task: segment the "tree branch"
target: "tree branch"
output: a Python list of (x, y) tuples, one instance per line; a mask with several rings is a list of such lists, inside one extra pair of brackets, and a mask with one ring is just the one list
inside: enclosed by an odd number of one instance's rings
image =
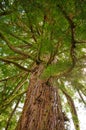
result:
[(17, 39), (21, 40), (22, 41), (30, 47), (32, 46), (32, 44), (28, 42), (16, 35), (10, 32), (9, 34)]
[(24, 52), (23, 53), (21, 49), (20, 51), (20, 49), (15, 47), (12, 45), (11, 44), (9, 40), (1, 33), (3, 32), (0, 32), (0, 36), (7, 44), (10, 49), (18, 54), (19, 54), (26, 57), (31, 59), (34, 60), (34, 58), (33, 57), (29, 55)]
[(0, 82), (3, 82), (8, 80), (13, 79), (16, 77), (17, 79), (17, 77), (21, 77), (24, 73), (25, 72), (21, 73), (17, 74), (19, 75), (13, 75), (15, 76), (5, 78), (0, 80)]
[(13, 11), (11, 10), (9, 11), (0, 12), (0, 17), (3, 16), (9, 15), (13, 13)]
[(18, 97), (21, 96), (27, 92), (27, 90), (24, 91), (14, 95), (5, 101), (4, 103), (0, 105), (0, 109), (2, 110), (6, 108), (10, 103)]
[(10, 63), (14, 64), (15, 66), (27, 72), (30, 72), (30, 70), (26, 68), (15, 62), (4, 58), (0, 57), (0, 60), (9, 64)]
[(17, 108), (21, 98), (21, 96), (20, 96), (15, 106), (8, 119), (5, 130), (8, 130), (9, 124), (10, 126), (10, 122), (12, 118), (12, 117), (14, 114)]
[(78, 41), (77, 39), (75, 42), (78, 44), (82, 43), (86, 43), (86, 40)]
[(77, 89), (79, 95), (83, 103), (86, 105), (86, 103), (79, 89)]
[(16, 56), (7, 56), (3, 57), (6, 59), (13, 60), (17, 61), (16, 60), (18, 61), (21, 60), (24, 60), (28, 58), (24, 56), (20, 56), (18, 55)]
[(68, 94), (66, 89), (64, 88), (66, 87), (60, 89), (62, 90), (62, 91), (66, 97), (69, 105), (70, 106), (70, 110), (72, 115), (72, 117), (74, 124), (76, 130), (80, 130), (79, 123), (79, 121), (77, 113), (73, 100), (69, 94)]
[(25, 75), (24, 79), (21, 79), (21, 80), (13, 90), (10, 94), (11, 96), (15, 93), (18, 92), (19, 89), (23, 86), (26, 81), (28, 75)]
[(68, 16), (66, 12), (63, 8), (63, 6), (62, 8), (59, 4), (58, 7), (61, 11), (64, 16), (68, 22), (70, 26), (71, 32), (71, 42), (70, 55), (72, 60), (73, 66), (74, 68), (76, 61), (75, 53), (75, 49), (76, 45), (75, 47), (76, 42), (75, 37), (75, 31), (74, 33), (75, 29), (75, 25), (73, 21), (72, 22), (72, 18), (69, 17), (71, 16)]

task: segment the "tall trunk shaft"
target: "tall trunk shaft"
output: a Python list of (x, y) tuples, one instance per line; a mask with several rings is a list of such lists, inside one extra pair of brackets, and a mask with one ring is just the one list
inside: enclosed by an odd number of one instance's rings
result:
[(64, 121), (62, 111), (60, 99), (58, 92), (58, 90), (50, 84), (48, 84), (40, 79), (39, 76), (40, 72), (40, 68), (39, 66), (38, 70), (32, 73), (29, 86), (27, 93), (25, 102), (22, 114), (20, 120), (16, 129), (17, 130), (64, 130)]

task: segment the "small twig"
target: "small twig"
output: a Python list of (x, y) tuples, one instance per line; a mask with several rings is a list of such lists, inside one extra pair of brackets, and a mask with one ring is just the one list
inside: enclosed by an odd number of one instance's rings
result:
[(32, 34), (32, 38), (33, 38), (36, 43), (37, 41), (37, 40), (34, 34), (33, 26), (31, 24), (30, 27), (29, 27)]
[(4, 56), (3, 58), (11, 60), (16, 60), (14, 61), (18, 60), (16, 61), (23, 60), (27, 59), (27, 57), (22, 56), (18, 55), (16, 56)]

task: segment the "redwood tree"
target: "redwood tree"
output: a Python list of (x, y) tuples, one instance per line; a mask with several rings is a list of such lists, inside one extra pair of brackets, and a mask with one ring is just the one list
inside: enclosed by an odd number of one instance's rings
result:
[[(59, 130), (63, 130), (67, 129), (65, 125), (69, 120), (65, 113), (69, 110), (72, 116), (73, 122), (76, 130), (80, 130), (78, 117), (73, 98), (77, 92), (85, 106), (86, 104), (82, 95), (86, 96), (85, 78), (85, 74), (86, 66), (85, 62), (86, 58), (85, 54), (86, 38), (86, 15), (86, 4), (85, 0), (72, 0), (68, 1), (58, 0), (23, 0), (1, 0), (0, 5), (0, 67), (0, 101), (0, 105), (1, 129), (5, 128), (5, 130)], [(24, 105), (21, 112), (22, 103)], [(66, 104), (64, 101), (66, 98)]]

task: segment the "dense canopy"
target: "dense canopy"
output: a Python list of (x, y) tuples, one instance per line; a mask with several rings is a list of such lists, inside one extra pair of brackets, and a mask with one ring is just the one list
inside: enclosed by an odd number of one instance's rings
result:
[[(83, 96), (86, 96), (86, 54), (85, 56), (86, 48), (86, 0), (28, 0), (0, 0), (0, 130), (14, 130), (16, 126), (21, 112), (22, 106), (24, 103), (27, 90), (29, 85), (30, 73), (34, 71), (33, 69), (33, 65), (42, 63), (44, 65), (44, 69), (40, 77), (41, 78), (46, 81), (51, 77), (52, 77), (56, 86), (59, 86), (59, 91), (61, 98), (63, 106), (63, 111), (71, 113), (74, 124), (76, 130), (79, 130), (79, 126), (77, 129), (78, 122), (78, 118), (77, 114), (73, 100), (77, 92), (79, 94), (79, 98), (86, 106), (86, 103)], [(66, 97), (66, 102), (64, 101)]]

